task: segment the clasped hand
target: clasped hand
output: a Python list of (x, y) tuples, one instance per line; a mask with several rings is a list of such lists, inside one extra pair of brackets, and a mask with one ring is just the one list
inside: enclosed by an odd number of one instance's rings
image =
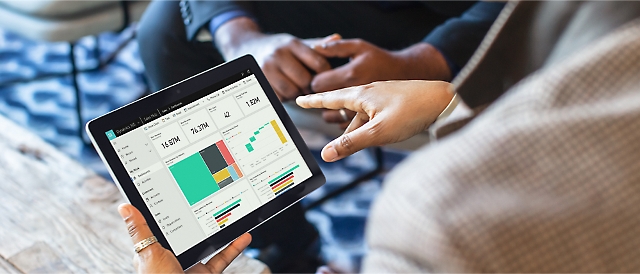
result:
[[(252, 54), (262, 69), (281, 101), (293, 100), (300, 95), (322, 92), (385, 80), (403, 80), (416, 79), (449, 80), (450, 72), (445, 60), (438, 50), (426, 43), (419, 43), (402, 51), (387, 51), (360, 39), (343, 39), (338, 33), (323, 38), (309, 39), (300, 39), (288, 34), (261, 34), (252, 22), (239, 20), (238, 25), (230, 24), (228, 33), (244, 33), (237, 36), (236, 44), (219, 42), (230, 46), (221, 46), (221, 51), (227, 61), (248, 53)], [(344, 129), (355, 115), (351, 110), (347, 112), (347, 122), (337, 110), (328, 110), (323, 113), (323, 118), (330, 123), (340, 123)], [(335, 68), (331, 68), (326, 58), (349, 58), (348, 64)], [(222, 38), (231, 37), (220, 34)], [(232, 28), (243, 25), (236, 30)]]

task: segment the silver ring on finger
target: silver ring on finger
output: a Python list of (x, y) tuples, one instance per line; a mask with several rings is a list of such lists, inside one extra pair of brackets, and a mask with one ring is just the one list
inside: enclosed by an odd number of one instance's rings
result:
[(339, 112), (344, 122), (348, 122), (349, 120), (348, 116), (345, 110), (346, 109), (340, 109)]
[(158, 242), (156, 237), (154, 236), (150, 236), (152, 237), (149, 237), (140, 241), (134, 245), (134, 250), (137, 254), (138, 253), (147, 247), (154, 243)]

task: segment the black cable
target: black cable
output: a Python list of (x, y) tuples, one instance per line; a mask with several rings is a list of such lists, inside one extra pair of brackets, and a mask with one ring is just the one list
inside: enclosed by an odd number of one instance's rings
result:
[(122, 26), (120, 30), (117, 32), (121, 32), (127, 28), (127, 27), (130, 23), (129, 5), (128, 1), (123, 0), (121, 1), (120, 2), (120, 6), (122, 11), (123, 17)]
[(78, 83), (77, 79), (78, 75), (78, 71), (76, 63), (76, 60), (74, 52), (75, 46), (73, 42), (69, 42), (70, 50), (69, 54), (70, 58), (71, 68), (71, 75), (72, 85), (74, 89), (74, 93), (76, 98), (76, 114), (78, 122), (78, 133), (80, 138), (83, 142), (88, 143), (84, 138), (83, 129), (84, 131), (84, 126), (82, 112), (82, 95)]

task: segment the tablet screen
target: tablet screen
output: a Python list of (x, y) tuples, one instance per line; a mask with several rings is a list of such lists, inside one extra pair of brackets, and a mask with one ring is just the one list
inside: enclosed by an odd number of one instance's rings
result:
[(294, 144), (255, 76), (249, 69), (161, 108), (142, 117), (131, 117), (131, 121), (105, 133), (130, 177), (176, 255), (180, 254), (243, 217), (301, 182), (311, 177), (312, 173)]

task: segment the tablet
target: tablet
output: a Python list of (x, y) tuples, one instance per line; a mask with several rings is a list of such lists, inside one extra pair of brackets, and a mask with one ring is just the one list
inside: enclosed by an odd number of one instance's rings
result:
[(253, 57), (247, 55), (203, 72), (88, 122), (86, 128), (91, 140), (120, 190), (130, 203), (140, 210), (160, 243), (175, 254), (185, 270), (226, 245), (242, 234), (254, 228), (298, 201), (326, 182), (322, 172)]

